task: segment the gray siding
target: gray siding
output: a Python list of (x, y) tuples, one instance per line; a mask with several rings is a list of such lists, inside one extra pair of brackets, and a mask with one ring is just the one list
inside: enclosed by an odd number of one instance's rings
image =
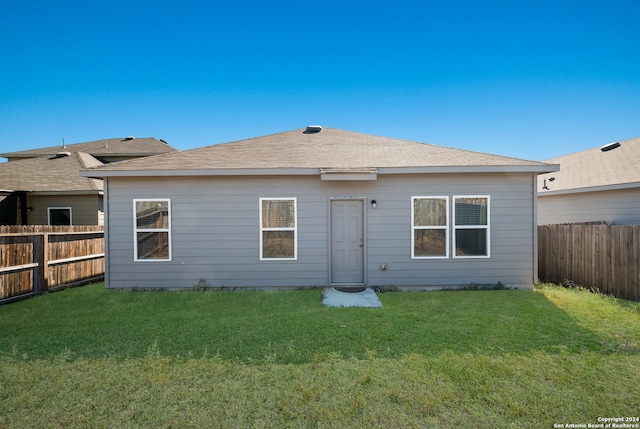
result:
[[(356, 197), (365, 199), (365, 281), (368, 285), (434, 287), (498, 283), (529, 288), (534, 281), (533, 175), (523, 174), (429, 175), (379, 175), (377, 181), (321, 181), (318, 176), (280, 177), (108, 178), (108, 286), (116, 288), (189, 288), (203, 280), (213, 287), (293, 287), (327, 286), (329, 282), (329, 200), (333, 197)], [(451, 195), (491, 195), (491, 258), (419, 260), (411, 260), (411, 196)], [(170, 198), (172, 210), (172, 262), (133, 262), (133, 198)], [(294, 261), (259, 261), (259, 197), (296, 197), (298, 212), (298, 259)], [(378, 207), (372, 208), (368, 202), (374, 198)], [(386, 271), (379, 270), (382, 263), (387, 264)]]
[(640, 188), (556, 195), (539, 197), (538, 204), (538, 221), (539, 225), (550, 224), (602, 221), (610, 222), (615, 225), (629, 225), (640, 224)]

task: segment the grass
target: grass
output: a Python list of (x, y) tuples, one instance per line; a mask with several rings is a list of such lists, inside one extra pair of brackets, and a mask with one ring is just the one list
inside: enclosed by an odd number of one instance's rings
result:
[(318, 290), (267, 292), (116, 292), (100, 284), (56, 293), (0, 307), (0, 427), (328, 427), (485, 427), (524, 428), (551, 427), (555, 424), (596, 424), (599, 417), (640, 415), (640, 305), (600, 295), (545, 285), (534, 291), (472, 291), (381, 294), (383, 309), (323, 308)]

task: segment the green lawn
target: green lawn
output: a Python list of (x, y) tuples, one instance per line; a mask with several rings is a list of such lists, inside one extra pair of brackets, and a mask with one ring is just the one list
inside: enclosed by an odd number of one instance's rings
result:
[(552, 428), (554, 424), (597, 424), (599, 417), (640, 416), (640, 304), (547, 285), (532, 291), (391, 292), (380, 295), (383, 309), (324, 308), (318, 290), (267, 292), (114, 292), (98, 284), (51, 294), (0, 307), (0, 428), (49, 427), (270, 427), (274, 428), (415, 427), (463, 428), (474, 427)]

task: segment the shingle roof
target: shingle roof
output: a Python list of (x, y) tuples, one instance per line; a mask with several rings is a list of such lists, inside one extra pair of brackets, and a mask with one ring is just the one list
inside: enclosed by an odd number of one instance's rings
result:
[(7, 158), (15, 158), (38, 157), (52, 155), (62, 151), (75, 152), (82, 152), (90, 154), (94, 156), (147, 156), (178, 151), (165, 142), (154, 138), (112, 138), (82, 143), (61, 145), (23, 151), (12, 152), (0, 154), (0, 156)]
[(103, 165), (102, 163), (87, 153), (72, 153), (67, 156), (51, 156), (0, 163), (0, 189), (4, 189), (16, 191), (45, 192), (75, 192), (84, 191), (97, 192), (103, 189), (103, 180), (82, 177), (78, 174), (80, 170)]
[(324, 127), (321, 132), (311, 133), (301, 129), (169, 154), (120, 162), (100, 167), (96, 175), (110, 175), (109, 172), (162, 172), (180, 171), (186, 174), (194, 170), (221, 170), (244, 169), (248, 170), (297, 169), (321, 169), (354, 170), (372, 168), (384, 168), (478, 166), (504, 166), (535, 167), (547, 171), (549, 166), (543, 163), (438, 146), (329, 128)]
[[(538, 176), (538, 188), (540, 196), (549, 193), (590, 188), (605, 187), (628, 186), (634, 183), (640, 188), (640, 137), (619, 142), (621, 146), (607, 151), (602, 151), (599, 147), (551, 159), (546, 162), (560, 164), (560, 171)], [(546, 179), (548, 190), (542, 189)]]

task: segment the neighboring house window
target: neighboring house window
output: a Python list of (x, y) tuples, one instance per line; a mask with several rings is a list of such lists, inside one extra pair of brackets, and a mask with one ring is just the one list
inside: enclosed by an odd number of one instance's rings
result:
[(449, 253), (448, 208), (448, 197), (412, 197), (412, 258), (447, 258)]
[(135, 237), (134, 241), (135, 261), (142, 261), (151, 260), (156, 261), (167, 261), (171, 260), (171, 233), (170, 235), (171, 222), (170, 199), (134, 199), (134, 223)]
[(260, 198), (260, 260), (295, 260), (297, 256), (297, 202), (295, 198)]
[(48, 207), (48, 225), (72, 225), (72, 211), (71, 207)]
[(454, 226), (453, 230), (455, 247), (454, 257), (490, 257), (490, 236), (489, 219), (490, 215), (489, 200), (489, 196), (453, 196), (454, 205), (453, 210)]

